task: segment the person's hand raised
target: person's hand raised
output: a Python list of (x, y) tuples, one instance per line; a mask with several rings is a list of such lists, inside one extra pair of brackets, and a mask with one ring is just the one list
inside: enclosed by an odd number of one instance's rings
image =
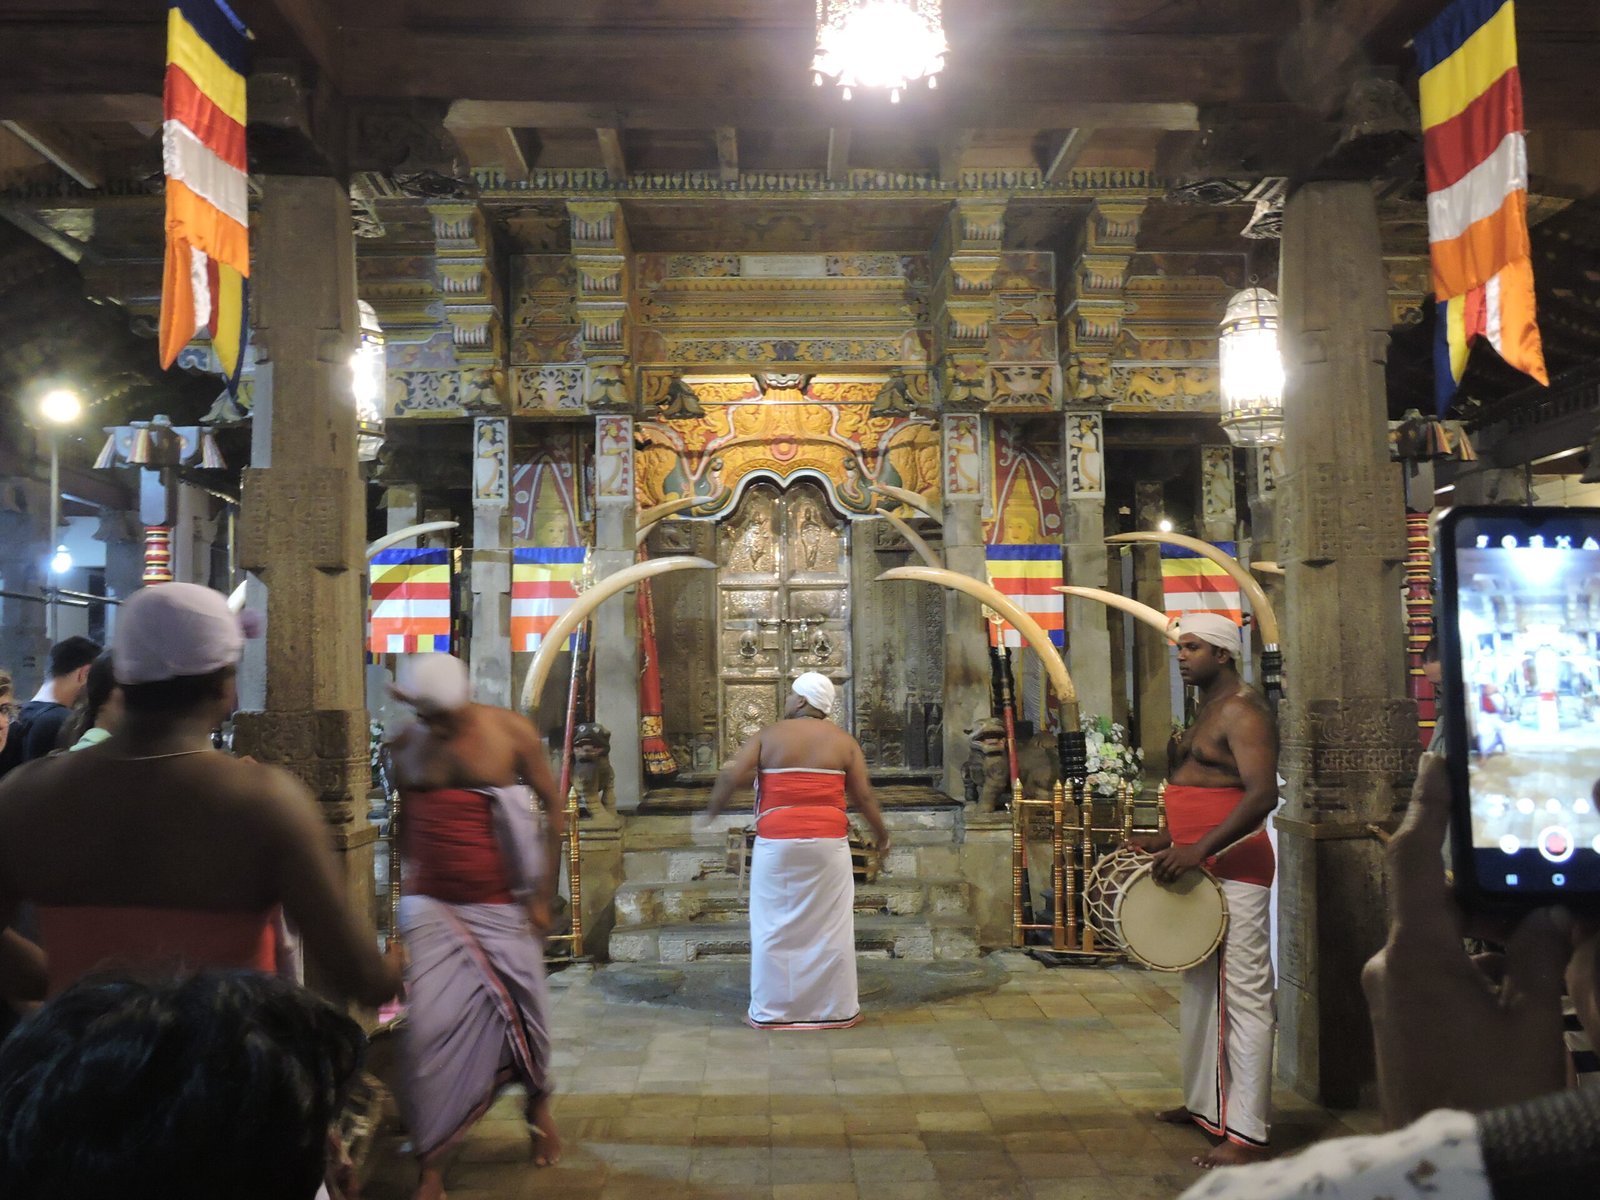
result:
[(1463, 944), (1463, 920), (1447, 887), (1442, 850), (1450, 813), (1450, 782), (1442, 758), (1425, 755), (1404, 823), (1388, 845), (1390, 926), (1387, 943), (1368, 963), (1362, 975), (1374, 1029), (1380, 1097), (1386, 1122), (1393, 1129), (1440, 1107), (1479, 1111), (1518, 1102), (1561, 1089), (1567, 1081), (1561, 1010), (1562, 974), (1569, 957), (1572, 920), (1563, 910), (1538, 910), (1524, 918), (1507, 940), (1503, 979), (1495, 984), (1471, 961)]

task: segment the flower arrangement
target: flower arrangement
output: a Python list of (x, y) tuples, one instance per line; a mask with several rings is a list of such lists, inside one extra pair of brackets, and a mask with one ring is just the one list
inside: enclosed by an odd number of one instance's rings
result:
[(1089, 791), (1097, 797), (1114, 798), (1123, 782), (1139, 787), (1143, 773), (1143, 751), (1129, 745), (1128, 729), (1104, 716), (1083, 715), (1080, 726), (1086, 736), (1088, 760), (1087, 765)]

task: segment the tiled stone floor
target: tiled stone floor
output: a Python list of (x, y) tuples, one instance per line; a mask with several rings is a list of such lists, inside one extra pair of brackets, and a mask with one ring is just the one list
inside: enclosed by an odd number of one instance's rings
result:
[[(756, 1032), (712, 1012), (607, 1002), (588, 975), (572, 970), (554, 978), (556, 1110), (568, 1147), (559, 1168), (539, 1170), (529, 1164), (517, 1097), (505, 1097), (466, 1141), (445, 1179), (453, 1200), (644, 1200), (661, 1197), (779, 1200), (1162, 1200), (1179, 1195), (1198, 1175), (1189, 1158), (1209, 1144), (1197, 1130), (1156, 1125), (1150, 1112), (1178, 1103), (1176, 978), (1128, 969), (1046, 969), (1010, 952), (1001, 959), (1014, 973), (998, 992), (873, 1013), (853, 1030), (817, 1032)], [(1331, 1114), (1280, 1088), (1273, 1140), (1284, 1149), (1375, 1127), (1371, 1113)], [(403, 1200), (414, 1176), (391, 1142), (368, 1190), (368, 1200)]]

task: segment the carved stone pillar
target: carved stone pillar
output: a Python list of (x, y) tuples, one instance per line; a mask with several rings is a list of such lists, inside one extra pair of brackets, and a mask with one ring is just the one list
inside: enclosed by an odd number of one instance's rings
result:
[(632, 301), (631, 249), (620, 204), (614, 201), (568, 201), (568, 208), (578, 289), (576, 307), (580, 330), (580, 346), (587, 368), (586, 398), (592, 410), (633, 411), (633, 385), (631, 365)]
[[(1100, 409), (1068, 409), (1063, 433), (1063, 509), (1067, 580), (1071, 585), (1104, 588), (1109, 587), (1108, 558), (1104, 539), (1105, 465), (1103, 419)], [(1113, 716), (1112, 653), (1108, 610), (1102, 605), (1068, 597), (1065, 602), (1067, 660), (1084, 714)]]
[[(619, 752), (612, 758), (618, 809), (636, 809), (644, 793), (643, 761), (638, 751), (640, 663), (637, 642), (637, 609), (635, 589), (629, 589), (596, 608), (590, 637), (594, 664), (596, 719), (611, 732)], [(596, 493), (593, 574), (596, 582), (635, 564), (636, 503), (634, 481), (633, 417), (616, 413), (596, 417)]]
[[(1154, 630), (1139, 623), (1135, 625), (1134, 676), (1138, 744), (1143, 750), (1147, 769), (1158, 778), (1164, 775), (1167, 749), (1175, 718), (1171, 657), (1167, 641)], [(1135, 598), (1159, 611), (1167, 611), (1159, 548), (1152, 545), (1135, 545), (1129, 552), (1133, 557)], [(1165, 513), (1164, 484), (1160, 481), (1140, 481), (1135, 484), (1135, 527), (1140, 530), (1155, 530)]]
[[(961, 593), (945, 588), (944, 708), (943, 727), (943, 790), (956, 798), (963, 794), (961, 771), (969, 752), (967, 729), (991, 712), (988, 631), (980, 604)], [(982, 464), (984, 457), (984, 418), (978, 413), (953, 413), (943, 419), (943, 538), (945, 567), (983, 581), (987, 571), (982, 520)]]
[(471, 558), (472, 598), (472, 631), (469, 657), (473, 694), (478, 702), (508, 707), (512, 704), (510, 616), (511, 569), (510, 558), (510, 427), (506, 418), (478, 418), (474, 425), (473, 541)]
[(1231, 542), (1236, 539), (1238, 520), (1235, 494), (1234, 453), (1231, 445), (1209, 445), (1200, 447), (1201, 465), (1199, 502), (1196, 507), (1200, 537), (1211, 542)]
[(994, 202), (958, 201), (953, 207), (932, 253), (936, 274), (933, 292), (933, 328), (940, 395), (947, 410), (981, 408), (992, 398), (988, 366), (988, 341), (995, 310), (994, 278), (1000, 266), (1005, 204)]
[(328, 820), (353, 907), (370, 920), (374, 909), (373, 846), (377, 830), (367, 821), (368, 737), (362, 682), (364, 501), (356, 454), (356, 417), (350, 394), (350, 364), (358, 334), (354, 255), (348, 196), (332, 178), (264, 177), (253, 288), (256, 351), (266, 369), (258, 373), (251, 468), (246, 472), (238, 533), (240, 565), (266, 583), (265, 711), (241, 711), (235, 719), (238, 750), (285, 767), (310, 786)]
[(1388, 458), (1384, 366), (1390, 322), (1373, 192), (1365, 183), (1314, 183), (1290, 198), (1285, 213), (1281, 271), (1287, 370), (1285, 472), (1279, 483), (1279, 547), (1287, 578), (1285, 653), (1287, 697), (1281, 709), (1282, 772), (1288, 779), (1286, 803), (1277, 820), (1281, 856), (1279, 890), (1279, 1070), (1299, 1093), (1337, 1107), (1354, 1105), (1373, 1076), (1370, 1033), (1360, 982), (1361, 966), (1385, 939), (1383, 854), (1366, 827), (1389, 819), (1403, 805), (1417, 756), (1414, 702), (1406, 698), (1403, 627), (1399, 599), (1405, 540), (1400, 472)]

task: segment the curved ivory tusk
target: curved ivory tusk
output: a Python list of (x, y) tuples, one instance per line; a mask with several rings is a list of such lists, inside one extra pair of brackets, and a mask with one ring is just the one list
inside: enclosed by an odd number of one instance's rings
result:
[(879, 510), (878, 514), (886, 519), (907, 541), (915, 552), (929, 568), (943, 569), (943, 563), (924, 539), (902, 518), (890, 512)]
[(1271, 561), (1261, 561), (1251, 563), (1251, 570), (1264, 574), (1279, 576), (1285, 576), (1284, 568), (1278, 563)]
[(942, 525), (942, 515), (932, 506), (930, 501), (916, 492), (888, 485), (874, 483), (869, 485), (869, 490), (899, 501), (919, 511)]
[(236, 614), (242, 612), (245, 603), (247, 583), (242, 581), (229, 595), (227, 602), (229, 610)]
[(525, 681), (521, 701), (524, 712), (534, 711), (558, 652), (570, 634), (605, 600), (644, 579), (682, 569), (715, 569), (716, 564), (706, 559), (690, 556), (669, 556), (636, 564), (606, 577), (581, 594), (544, 636)]
[(1010, 599), (992, 587), (952, 570), (941, 568), (907, 566), (892, 569), (877, 577), (878, 581), (893, 580), (909, 580), (936, 584), (966, 593), (996, 611), (1016, 628), (1039, 655), (1052, 680), (1058, 698), (1062, 703), (1077, 706), (1076, 690), (1060, 653), (1037, 622)]
[(1264, 590), (1256, 579), (1234, 558), (1208, 542), (1182, 534), (1151, 532), (1135, 532), (1110, 536), (1105, 540), (1109, 543), (1167, 543), (1191, 550), (1222, 567), (1235, 580), (1250, 599), (1252, 608), (1259, 623), (1263, 644), (1276, 646), (1280, 644), (1278, 619)]
[(389, 548), (408, 538), (418, 537), (431, 533), (457, 529), (458, 523), (454, 521), (436, 521), (413, 525), (385, 535), (374, 541), (367, 547), (366, 556), (369, 560), (381, 551)]
[(1076, 586), (1056, 586), (1054, 590), (1075, 597), (1093, 600), (1130, 614), (1159, 632), (1168, 640), (1172, 642), (1172, 623), (1165, 613), (1141, 602), (1104, 589)]
[(654, 524), (675, 514), (708, 502), (712, 498), (700, 496), (691, 496), (678, 498), (638, 511), (635, 540), (636, 547), (641, 546)]

